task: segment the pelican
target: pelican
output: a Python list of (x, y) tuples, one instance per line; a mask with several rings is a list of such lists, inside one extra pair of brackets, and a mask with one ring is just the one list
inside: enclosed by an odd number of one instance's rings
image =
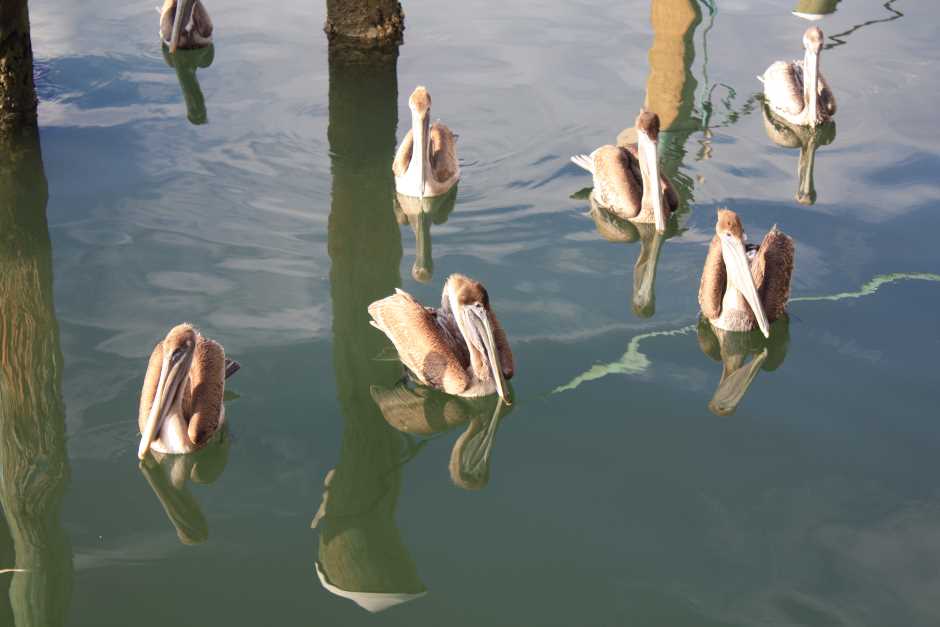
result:
[(702, 311), (714, 327), (728, 331), (751, 331), (756, 323), (763, 335), (769, 337), (770, 323), (784, 313), (789, 296), (794, 256), (794, 242), (775, 225), (764, 238), (760, 246), (745, 247), (746, 238), (739, 216), (729, 209), (719, 209), (717, 213), (716, 234), (710, 244), (700, 284), (699, 301)]
[(819, 70), (819, 57), (824, 39), (822, 31), (817, 26), (810, 26), (803, 35), (803, 43), (805, 50), (804, 59), (790, 62), (778, 61), (772, 64), (759, 79), (764, 85), (764, 98), (772, 112), (791, 123), (800, 126), (816, 126), (830, 119), (836, 113), (836, 102), (829, 86)]
[(442, 303), (439, 309), (425, 308), (406, 292), (396, 288), (395, 294), (372, 303), (368, 308), (372, 325), (386, 334), (397, 350), (401, 361), (420, 383), (454, 395), (471, 397), (486, 396), (496, 393), (509, 405), (506, 380), (514, 375), (514, 361), (507, 337), (491, 309), (487, 292), (482, 284), (460, 274), (453, 274), (446, 280), (442, 295)]
[(439, 122), (430, 123), (431, 98), (425, 86), (417, 86), (409, 98), (409, 107), (411, 111), (412, 127), (399, 145), (392, 165), (397, 192), (404, 195), (419, 198), (439, 196), (448, 192), (459, 179), (460, 170), (456, 153), (456, 137), (448, 127)]
[[(665, 232), (668, 216), (678, 207), (678, 198), (670, 182), (660, 175), (657, 151), (657, 145), (660, 123), (658, 114), (641, 110), (635, 121), (637, 144), (624, 147), (609, 145), (601, 146), (588, 155), (581, 154), (571, 157), (573, 163), (592, 173), (594, 185), (593, 195), (598, 204), (631, 221), (646, 223), (655, 222), (657, 232)], [(659, 181), (657, 186), (651, 181)]]
[(142, 434), (137, 456), (142, 460), (150, 450), (167, 454), (187, 454), (203, 447), (224, 423), (225, 415), (223, 401), (225, 380), (240, 368), (239, 363), (226, 359), (222, 345), (204, 337), (191, 324), (185, 323), (172, 328), (163, 340), (157, 343), (150, 358), (141, 393), (139, 412), (139, 427)]
[(162, 40), (169, 48), (170, 53), (175, 53), (178, 48), (185, 49), (203, 47), (212, 43), (213, 23), (201, 0), (165, 0), (160, 11), (160, 36)]

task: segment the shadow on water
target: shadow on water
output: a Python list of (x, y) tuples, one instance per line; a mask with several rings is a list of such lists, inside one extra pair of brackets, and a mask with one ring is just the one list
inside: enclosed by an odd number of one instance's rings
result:
[(163, 57), (168, 66), (174, 68), (183, 95), (187, 110), (187, 118), (194, 126), (208, 123), (208, 116), (204, 97), (196, 74), (198, 68), (207, 68), (211, 66), (214, 60), (215, 49), (213, 45), (200, 48), (186, 49), (178, 49), (175, 53), (171, 54), (166, 44), (162, 44)]
[(48, 193), (37, 129), (30, 128), (0, 136), (0, 498), (5, 524), (0, 533), (0, 570), (13, 568), (17, 571), (0, 575), (0, 585), (6, 593), (0, 602), (0, 623), (19, 627), (63, 625), (70, 604), (73, 572), (71, 546), (60, 522), (60, 506), (69, 476), (65, 436), (65, 410), (62, 395), (62, 356), (53, 299), (51, 243), (46, 218)]
[(394, 520), (402, 476), (401, 464), (408, 451), (406, 439), (386, 422), (371, 396), (371, 385), (391, 385), (403, 376), (399, 361), (376, 359), (389, 345), (386, 338), (370, 326), (367, 304), (392, 292), (400, 285), (401, 239), (393, 210), (394, 184), (391, 168), (397, 123), (397, 46), (366, 50), (330, 46), (329, 135), (332, 165), (332, 202), (328, 231), (333, 330), (333, 359), (338, 399), (344, 422), (338, 465), (327, 474), (322, 504), (313, 524), (319, 531), (317, 574), (324, 588), (374, 613), (421, 596), (427, 592)]

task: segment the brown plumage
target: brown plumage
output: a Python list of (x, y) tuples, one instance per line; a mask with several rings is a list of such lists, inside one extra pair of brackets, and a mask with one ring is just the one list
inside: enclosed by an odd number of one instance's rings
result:
[[(412, 126), (403, 139), (397, 150), (391, 167), (396, 180), (396, 192), (413, 197), (431, 197), (445, 194), (456, 184), (460, 173), (456, 150), (456, 135), (445, 125), (440, 122), (430, 123), (431, 98), (424, 86), (417, 86), (408, 101), (412, 117)], [(423, 147), (423, 153), (415, 154), (415, 135), (420, 135), (427, 144)], [(426, 161), (426, 168), (422, 169), (418, 166), (422, 159)]]
[[(592, 194), (597, 203), (623, 218), (638, 222), (656, 222), (655, 203), (658, 199), (662, 203), (663, 221), (661, 230), (665, 230), (665, 221), (678, 207), (678, 196), (668, 179), (660, 174), (656, 147), (659, 131), (659, 118), (655, 113), (642, 111), (635, 120), (638, 143), (622, 147), (605, 144), (588, 155), (575, 155), (571, 160), (576, 164), (592, 173), (594, 186)], [(653, 176), (658, 180), (658, 190), (654, 185)]]
[[(182, 49), (197, 48), (206, 46), (212, 43), (213, 23), (206, 9), (201, 0), (183, 0), (182, 24), (176, 47)], [(160, 36), (163, 42), (172, 48), (172, 32), (177, 10), (179, 10), (180, 4), (179, 0), (164, 0), (160, 13)]]
[[(804, 33), (803, 42), (805, 53), (804, 59), (787, 62), (778, 61), (769, 66), (760, 78), (764, 86), (764, 99), (773, 112), (793, 124), (814, 126), (825, 122), (836, 113), (836, 104), (834, 96), (827, 82), (818, 68), (819, 58), (823, 45), (823, 32), (817, 27), (811, 26)], [(811, 106), (810, 96), (812, 92), (805, 83), (808, 68), (816, 71), (816, 106), (814, 111)]]
[[(395, 294), (370, 304), (369, 311), (373, 325), (386, 334), (395, 346), (402, 362), (420, 383), (457, 395), (468, 396), (483, 396), (498, 392), (502, 395), (502, 379), (511, 378), (514, 372), (514, 363), (507, 337), (492, 311), (487, 292), (481, 284), (462, 275), (452, 275), (445, 284), (442, 297), (442, 307), (438, 309), (424, 307), (408, 294), (398, 289)], [(492, 333), (492, 347), (486, 332)]]
[[(141, 393), (138, 423), (143, 437), (151, 428), (153, 441), (141, 444), (142, 455), (151, 445), (157, 452), (172, 453), (188, 453), (204, 446), (224, 421), (223, 395), (225, 379), (239, 369), (238, 363), (227, 359), (220, 344), (204, 337), (191, 325), (185, 323), (172, 328), (163, 341), (157, 343), (150, 357)], [(161, 398), (156, 398), (161, 378), (164, 382)], [(160, 407), (154, 408), (154, 402), (161, 403)]]
[[(743, 254), (745, 237), (740, 219), (733, 211), (719, 208), (716, 226), (716, 234), (710, 243), (700, 283), (699, 303), (703, 313), (716, 327), (730, 331), (747, 331), (752, 329), (757, 321), (757, 315), (746, 295), (750, 286), (743, 284), (734, 285), (729, 273), (725, 251), (740, 245)], [(775, 225), (763, 239), (760, 247), (747, 253), (748, 274), (739, 281), (749, 281), (756, 295), (759, 305), (770, 324), (784, 313), (789, 298), (795, 251), (794, 241)]]

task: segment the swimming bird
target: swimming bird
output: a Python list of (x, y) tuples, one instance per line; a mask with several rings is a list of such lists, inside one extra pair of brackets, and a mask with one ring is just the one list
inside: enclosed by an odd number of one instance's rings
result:
[(225, 380), (240, 368), (238, 363), (225, 357), (224, 349), (220, 344), (203, 336), (191, 324), (185, 323), (173, 327), (163, 340), (157, 343), (150, 358), (142, 389), (139, 410), (139, 427), (142, 434), (137, 456), (142, 460), (150, 449), (159, 453), (176, 454), (190, 453), (204, 446), (224, 423), (225, 415), (223, 401)]
[(740, 219), (735, 212), (720, 208), (717, 213), (716, 233), (710, 245), (700, 283), (699, 302), (703, 313), (715, 327), (729, 331), (750, 331), (756, 323), (765, 337), (769, 337), (770, 323), (784, 313), (789, 297), (795, 250), (793, 240), (774, 225), (764, 238), (760, 247), (745, 245), (746, 238)]
[(789, 62), (778, 61), (769, 66), (762, 76), (757, 78), (763, 82), (764, 99), (773, 112), (789, 122), (801, 126), (814, 126), (824, 123), (836, 113), (836, 102), (831, 89), (819, 70), (819, 58), (824, 39), (822, 30), (815, 26), (810, 26), (803, 35), (803, 43), (805, 50), (804, 59)]
[(459, 178), (460, 170), (456, 153), (456, 137), (447, 126), (439, 122), (430, 123), (431, 98), (425, 86), (417, 86), (409, 98), (409, 107), (411, 111), (412, 127), (399, 145), (392, 165), (397, 192), (407, 196), (423, 198), (442, 195), (452, 188)]
[[(657, 232), (665, 232), (668, 216), (678, 207), (678, 197), (670, 182), (660, 175), (657, 148), (660, 123), (658, 114), (641, 110), (635, 121), (637, 144), (624, 147), (609, 145), (601, 146), (588, 155), (581, 154), (570, 158), (573, 163), (592, 173), (594, 185), (592, 195), (599, 204), (622, 217), (635, 222), (655, 223)], [(651, 182), (658, 181), (658, 185)]]
[(213, 23), (206, 9), (201, 0), (165, 0), (160, 11), (160, 36), (163, 42), (168, 46), (171, 53), (176, 52), (177, 48), (187, 49), (206, 46), (212, 43)]
[(392, 295), (372, 303), (368, 308), (372, 325), (386, 334), (397, 350), (401, 361), (420, 383), (454, 395), (474, 397), (496, 393), (509, 405), (506, 380), (514, 375), (514, 361), (507, 337), (491, 308), (487, 291), (482, 284), (463, 275), (453, 274), (444, 283), (441, 308), (425, 308), (409, 294), (399, 289)]

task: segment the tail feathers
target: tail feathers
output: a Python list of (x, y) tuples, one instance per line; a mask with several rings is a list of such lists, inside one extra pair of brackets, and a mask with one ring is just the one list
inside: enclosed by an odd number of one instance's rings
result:
[(580, 154), (571, 157), (570, 160), (575, 164), (589, 172), (593, 174), (594, 172), (594, 166), (593, 159), (588, 155), (584, 154)]
[(237, 361), (227, 358), (225, 360), (225, 378), (227, 379), (237, 372), (241, 367)]

